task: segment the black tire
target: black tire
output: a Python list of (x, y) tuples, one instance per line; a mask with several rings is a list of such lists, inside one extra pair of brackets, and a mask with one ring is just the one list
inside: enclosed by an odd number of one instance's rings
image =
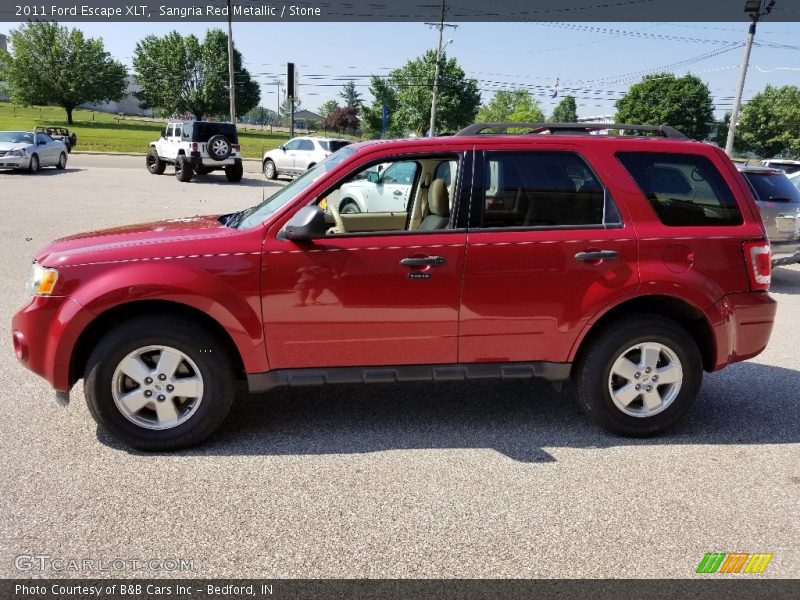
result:
[[(236, 392), (233, 361), (225, 350), (226, 345), (197, 323), (179, 318), (163, 316), (159, 317), (139, 317), (125, 322), (108, 332), (95, 347), (88, 360), (84, 377), (84, 390), (90, 412), (100, 427), (114, 438), (136, 449), (147, 451), (165, 451), (189, 447), (206, 439), (222, 424), (234, 401)], [(116, 369), (128, 355), (148, 346), (166, 346), (178, 350), (193, 361), (202, 379), (202, 394), (196, 407), (183, 422), (166, 429), (149, 429), (139, 425), (125, 416), (115, 402), (112, 391)]]
[(77, 145), (77, 136), (74, 132), (69, 135), (69, 146), (72, 147), (76, 145)]
[(180, 155), (176, 158), (175, 167), (175, 175), (178, 180), (182, 182), (187, 182), (191, 181), (193, 174), (193, 169), (188, 159), (184, 155)]
[[(702, 382), (703, 372), (701, 354), (692, 336), (678, 322), (653, 314), (641, 314), (615, 323), (591, 337), (576, 366), (575, 379), (578, 403), (584, 413), (612, 432), (631, 437), (646, 437), (663, 433), (685, 416), (694, 404)], [(637, 416), (626, 413), (615, 403), (611, 393), (612, 386), (617, 391), (630, 384), (636, 390), (634, 383), (641, 386), (643, 395), (645, 387), (655, 387), (658, 394), (670, 395), (670, 385), (662, 383), (653, 386), (652, 376), (659, 371), (636, 370), (637, 375), (627, 383), (617, 375), (612, 379), (612, 369), (617, 360), (624, 356), (635, 357), (637, 350), (630, 353), (625, 352), (643, 343), (653, 343), (669, 350), (677, 360), (681, 369), (682, 377), (673, 399), (662, 409), (654, 409), (652, 415)], [(643, 397), (638, 395), (625, 407), (630, 411), (645, 413)], [(674, 363), (665, 351), (657, 355), (660, 364)], [(635, 365), (639, 368), (644, 358)]]
[(211, 136), (206, 144), (206, 149), (209, 155), (213, 160), (222, 161), (227, 159), (230, 155), (232, 151), (232, 143), (225, 135), (219, 134)]
[(243, 176), (243, 167), (242, 163), (236, 163), (233, 165), (229, 166), (224, 169), (228, 182), (240, 182)]
[(339, 205), (339, 210), (340, 214), (355, 214), (361, 212), (359, 205), (355, 201), (351, 199), (346, 199)]
[(66, 153), (62, 152), (59, 157), (59, 160), (57, 164), (56, 163), (56, 168), (60, 170), (64, 170), (66, 167), (67, 161), (67, 157)]
[(40, 162), (37, 154), (33, 154), (31, 157), (28, 170), (31, 173), (37, 173), (40, 169)]
[(71, 153), (72, 147), (73, 146), (69, 143), (65, 143), (66, 149), (68, 154)]
[(277, 171), (274, 162), (270, 159), (266, 159), (263, 164), (263, 171), (266, 178), (272, 180), (276, 179), (277, 175)]
[(160, 158), (156, 149), (152, 147), (146, 156), (146, 168), (151, 174), (158, 175), (163, 174), (166, 168), (166, 162)]

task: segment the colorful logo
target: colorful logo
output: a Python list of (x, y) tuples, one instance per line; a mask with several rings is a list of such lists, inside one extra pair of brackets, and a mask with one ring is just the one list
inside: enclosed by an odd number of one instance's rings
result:
[(735, 573), (760, 574), (764, 572), (773, 556), (773, 553), (731, 553), (718, 552), (714, 553), (706, 553), (704, 557), (697, 568), (696, 572), (703, 574), (724, 573), (728, 574)]

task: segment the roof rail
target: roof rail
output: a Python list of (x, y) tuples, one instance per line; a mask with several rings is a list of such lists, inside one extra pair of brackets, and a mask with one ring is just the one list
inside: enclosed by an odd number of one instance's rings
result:
[(527, 122), (523, 123), (509, 122), (505, 123), (477, 123), (468, 126), (458, 132), (456, 136), (469, 136), (479, 134), (486, 130), (492, 130), (488, 133), (498, 133), (512, 128), (527, 129), (523, 134), (547, 134), (586, 135), (596, 131), (611, 129), (638, 132), (656, 132), (665, 138), (678, 139), (688, 139), (686, 135), (675, 128), (663, 125), (659, 126), (626, 124), (590, 123), (561, 123)]

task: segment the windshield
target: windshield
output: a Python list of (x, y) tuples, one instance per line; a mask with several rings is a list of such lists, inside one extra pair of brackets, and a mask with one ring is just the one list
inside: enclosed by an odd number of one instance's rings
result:
[(796, 203), (800, 203), (800, 191), (792, 183), (787, 176), (780, 174), (772, 174), (746, 173), (747, 177), (756, 192), (758, 200), (763, 201), (770, 201), (781, 200)]
[(0, 142), (11, 143), (25, 143), (29, 144), (33, 143), (33, 134), (26, 132), (0, 132)]
[(356, 152), (355, 148), (348, 146), (336, 152), (307, 171), (302, 175), (278, 191), (259, 205), (236, 214), (227, 222), (227, 226), (236, 227), (240, 229), (248, 229), (258, 226), (269, 216), (287, 204), (311, 186), (314, 182), (350, 157)]

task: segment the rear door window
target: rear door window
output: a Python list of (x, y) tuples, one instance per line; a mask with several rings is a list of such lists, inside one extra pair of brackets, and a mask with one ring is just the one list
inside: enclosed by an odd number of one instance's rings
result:
[(664, 153), (623, 152), (616, 156), (632, 177), (656, 213), (660, 221), (667, 226), (731, 226), (743, 224), (743, 220), (739, 207), (731, 190), (720, 173), (708, 158), (695, 155)]

